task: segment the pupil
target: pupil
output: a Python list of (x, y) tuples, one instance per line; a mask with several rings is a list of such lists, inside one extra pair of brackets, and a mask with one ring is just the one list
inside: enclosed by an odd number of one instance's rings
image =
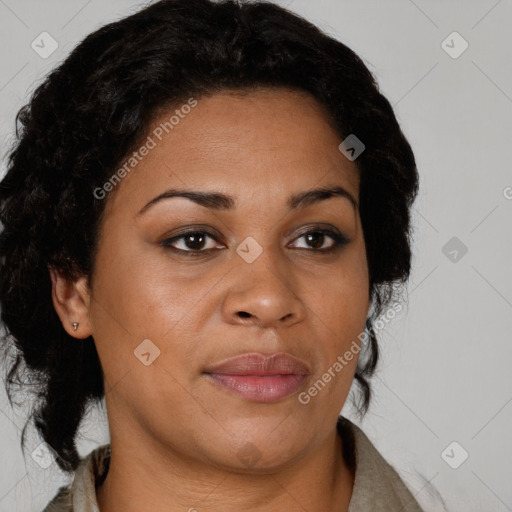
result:
[(201, 246), (204, 240), (204, 238), (202, 234), (194, 233), (196, 234), (192, 234), (188, 235), (188, 241), (192, 240), (192, 243), (187, 243), (188, 248), (196, 249)]
[[(311, 234), (311, 233), (307, 235), (308, 237), (308, 242), (311, 241), (313, 241), (314, 248), (317, 248), (322, 246), (322, 239), (324, 235), (321, 233), (315, 233)], [(320, 243), (317, 242), (320, 240)], [(316, 239), (316, 244), (315, 242)]]

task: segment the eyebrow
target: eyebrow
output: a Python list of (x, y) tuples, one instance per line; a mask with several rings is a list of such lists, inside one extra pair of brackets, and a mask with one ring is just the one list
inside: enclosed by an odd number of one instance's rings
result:
[[(204, 207), (215, 210), (229, 210), (234, 208), (236, 203), (235, 199), (231, 196), (222, 193), (187, 190), (183, 190), (171, 188), (152, 199), (137, 213), (137, 217), (141, 215), (149, 209), (153, 205), (163, 200), (178, 197), (184, 197)], [(341, 197), (349, 200), (355, 209), (358, 210), (358, 203), (351, 193), (341, 186), (334, 186), (332, 187), (320, 187), (295, 194), (289, 197), (287, 203), (290, 210), (297, 210), (333, 197)]]

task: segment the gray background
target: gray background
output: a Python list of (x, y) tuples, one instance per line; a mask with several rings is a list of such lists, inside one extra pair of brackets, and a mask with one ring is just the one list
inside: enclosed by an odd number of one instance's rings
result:
[[(511, 37), (512, 5), (510, 1), (343, 0), (289, 1), (279, 2), (306, 17), (359, 53), (377, 79), (384, 94), (388, 97), (416, 154), (422, 189), (413, 210), (415, 231), (413, 270), (408, 289), (408, 307), (379, 333), (383, 356), (373, 383), (374, 401), (361, 426), (428, 511), (443, 510), (427, 481), (440, 492), (449, 511), (512, 511), (511, 465), (512, 379), (510, 370), (512, 321), (512, 211), (511, 134), (512, 94)], [(0, 0), (0, 136), (3, 176), (7, 146), (13, 135), (15, 115), (43, 76), (66, 56), (87, 33), (136, 10), (142, 2), (85, 0)], [(26, 410), (12, 411), (0, 390), (0, 511), (41, 511), (64, 480), (53, 464), (43, 470), (30, 455), (42, 441), (29, 429), (25, 460), (18, 444)], [(82, 455), (108, 440), (107, 423), (100, 411), (91, 410), (80, 432), (79, 448)], [(58, 42), (58, 49), (45, 60), (30, 47), (44, 30)], [(455, 30), (470, 45), (459, 57), (452, 57), (464, 47), (458, 36), (446, 38)], [(343, 412), (353, 419), (353, 412), (348, 405)]]

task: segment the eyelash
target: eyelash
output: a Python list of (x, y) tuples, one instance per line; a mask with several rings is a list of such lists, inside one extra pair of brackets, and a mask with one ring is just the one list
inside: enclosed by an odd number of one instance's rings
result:
[[(193, 229), (185, 232), (177, 236), (163, 240), (160, 244), (163, 247), (176, 253), (184, 255), (188, 257), (199, 257), (205, 254), (208, 254), (217, 249), (197, 250), (184, 250), (173, 247), (171, 244), (179, 240), (184, 239), (191, 235), (206, 235), (216, 241), (219, 242), (212, 233), (206, 230)], [(324, 228), (317, 228), (306, 231), (298, 236), (294, 241), (310, 234), (321, 234), (326, 235), (333, 239), (334, 241), (333, 245), (326, 249), (308, 249), (311, 251), (323, 254), (329, 254), (339, 250), (350, 242), (348, 238), (336, 231)], [(304, 250), (304, 248), (300, 248), (299, 250)]]

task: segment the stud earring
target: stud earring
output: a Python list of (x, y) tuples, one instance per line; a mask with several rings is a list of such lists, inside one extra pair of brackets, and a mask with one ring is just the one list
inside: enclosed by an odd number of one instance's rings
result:
[(78, 322), (74, 322), (73, 325), (73, 330), (76, 331), (79, 324)]

